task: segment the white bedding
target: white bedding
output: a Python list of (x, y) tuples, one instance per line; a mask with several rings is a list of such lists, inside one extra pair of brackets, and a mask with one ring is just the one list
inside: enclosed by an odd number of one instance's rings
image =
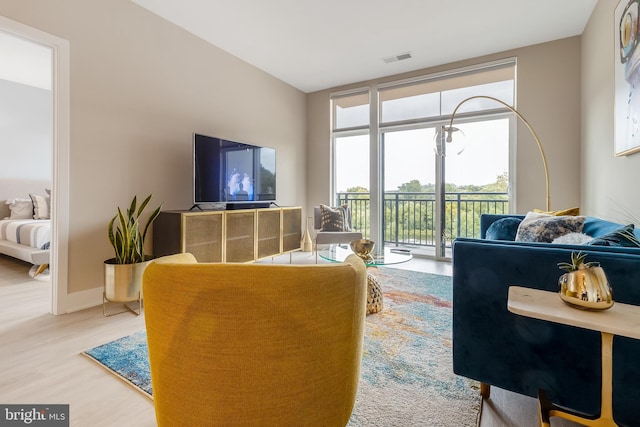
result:
[(46, 219), (44, 220), (24, 219), (0, 220), (0, 239), (38, 249), (48, 249), (51, 237), (50, 228), (50, 220)]

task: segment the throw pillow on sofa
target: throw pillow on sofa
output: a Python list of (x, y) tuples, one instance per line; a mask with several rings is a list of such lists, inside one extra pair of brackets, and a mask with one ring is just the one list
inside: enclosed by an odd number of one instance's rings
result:
[(589, 244), (593, 239), (593, 237), (583, 233), (572, 232), (558, 237), (552, 241), (552, 244), (563, 244), (582, 245)]
[(522, 219), (513, 217), (505, 217), (507, 218), (502, 218), (492, 223), (488, 228), (486, 232), (486, 239), (491, 240), (503, 240), (514, 241), (516, 237), (517, 231)]
[(585, 216), (557, 216), (541, 213), (529, 212), (519, 225), (515, 240), (527, 242), (539, 242), (550, 243), (558, 237), (571, 233), (578, 233), (582, 232), (586, 218)]
[(611, 233), (595, 238), (589, 243), (590, 245), (605, 246), (630, 247), (640, 247), (640, 242), (634, 233), (634, 224), (629, 224)]
[(538, 209), (534, 209), (533, 212), (538, 213), (543, 213), (552, 215), (557, 216), (565, 216), (569, 215), (572, 216), (576, 216), (580, 215), (580, 211), (579, 207), (572, 207), (574, 208), (570, 208), (556, 211), (545, 211)]

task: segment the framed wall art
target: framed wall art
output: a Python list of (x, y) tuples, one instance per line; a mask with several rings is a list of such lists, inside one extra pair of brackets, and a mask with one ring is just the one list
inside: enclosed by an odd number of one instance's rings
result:
[(615, 78), (614, 133), (615, 156), (624, 156), (640, 151), (640, 56), (639, 37), (640, 27), (638, 23), (640, 14), (640, 0), (620, 0), (615, 12), (615, 47), (614, 68)]

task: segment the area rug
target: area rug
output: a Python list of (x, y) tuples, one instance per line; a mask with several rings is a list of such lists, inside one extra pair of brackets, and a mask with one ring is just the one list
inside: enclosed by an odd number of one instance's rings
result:
[[(349, 427), (379, 426), (410, 427), (419, 426), (442, 427), (473, 427), (478, 425), (481, 401), (477, 383), (454, 374), (452, 370), (451, 308), (452, 294), (451, 277), (391, 268), (369, 269), (378, 279), (383, 289), (384, 307), (381, 312), (367, 316), (360, 385)], [(145, 331), (137, 333), (94, 348), (82, 353), (152, 399), (152, 393)]]

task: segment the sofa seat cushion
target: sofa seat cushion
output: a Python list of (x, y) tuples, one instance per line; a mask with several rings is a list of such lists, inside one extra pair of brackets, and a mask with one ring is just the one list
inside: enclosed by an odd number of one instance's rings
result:
[(517, 232), (515, 241), (541, 242), (550, 243), (557, 238), (565, 234), (582, 232), (586, 218), (585, 216), (557, 216), (541, 213), (529, 212), (519, 226)]

